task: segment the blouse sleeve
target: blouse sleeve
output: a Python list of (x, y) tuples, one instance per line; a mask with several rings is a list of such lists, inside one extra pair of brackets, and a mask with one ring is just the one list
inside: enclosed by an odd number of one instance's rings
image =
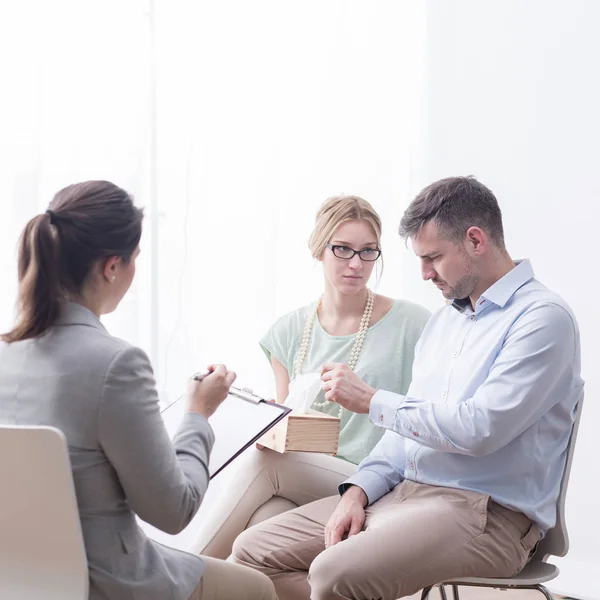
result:
[(286, 315), (275, 322), (260, 340), (259, 343), (266, 356), (269, 361), (269, 363), (274, 356), (290, 373), (292, 365), (290, 364), (292, 351), (293, 339), (293, 335), (290, 325), (290, 315)]

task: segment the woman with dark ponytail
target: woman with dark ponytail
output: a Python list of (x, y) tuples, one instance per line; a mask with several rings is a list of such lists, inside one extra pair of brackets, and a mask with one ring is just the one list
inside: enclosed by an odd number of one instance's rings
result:
[[(19, 291), (18, 320), (13, 330), (2, 336), (3, 341), (14, 342), (41, 337), (54, 325), (59, 315), (61, 303), (70, 299), (86, 304), (82, 294), (93, 296), (98, 289), (97, 275), (112, 287), (112, 293), (103, 299), (103, 305), (91, 307), (92, 311), (99, 309), (102, 314), (113, 311), (131, 283), (135, 271), (134, 265), (142, 230), (143, 210), (136, 208), (127, 193), (111, 183), (103, 181), (91, 181), (69, 186), (56, 194), (47, 211), (31, 219), (22, 233), (19, 251)], [(99, 297), (88, 299), (96, 305)], [(97, 272), (105, 267), (107, 271), (103, 274)], [(117, 272), (122, 275), (117, 282)]]
[(172, 444), (160, 415), (154, 378), (149, 359), (143, 351), (109, 335), (99, 317), (115, 310), (132, 283), (142, 230), (143, 214), (128, 193), (108, 181), (89, 181), (70, 186), (58, 192), (45, 212), (29, 220), (21, 236), (18, 261), (19, 291), (16, 322), (12, 330), (0, 336), (0, 424), (50, 425), (61, 429), (67, 438), (90, 574), (90, 600), (206, 600), (220, 598), (234, 600), (276, 600), (273, 585), (266, 576), (244, 567), (179, 551), (151, 542), (137, 525), (135, 515), (167, 533), (178, 533), (189, 523), (199, 508), (208, 484), (208, 459), (215, 439), (208, 420), (226, 396), (236, 374), (217, 364), (202, 382), (189, 380), (187, 396), (187, 412)]

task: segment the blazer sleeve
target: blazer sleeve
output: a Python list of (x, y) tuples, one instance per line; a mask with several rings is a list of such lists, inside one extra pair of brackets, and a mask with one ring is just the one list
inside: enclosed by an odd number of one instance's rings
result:
[(208, 460), (214, 441), (214, 435), (208, 421), (198, 413), (186, 413), (178, 432), (171, 443), (160, 413), (155, 381), (149, 359), (141, 349), (127, 346), (114, 357), (106, 372), (99, 409), (98, 432), (100, 443), (108, 459), (116, 471), (131, 509), (146, 522), (170, 534), (176, 534), (185, 528), (199, 508), (209, 483)]

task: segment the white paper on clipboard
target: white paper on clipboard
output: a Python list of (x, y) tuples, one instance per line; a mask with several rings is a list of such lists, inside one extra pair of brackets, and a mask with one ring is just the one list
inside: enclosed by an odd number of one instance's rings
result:
[[(237, 390), (250, 399), (243, 399), (231, 393), (210, 418), (209, 422), (215, 435), (215, 442), (209, 460), (209, 471), (211, 479), (254, 443), (267, 431), (286, 416), (290, 412), (289, 408), (260, 398), (245, 390)], [(172, 439), (176, 433), (185, 413), (185, 403), (181, 398), (163, 410), (162, 415), (167, 431)]]

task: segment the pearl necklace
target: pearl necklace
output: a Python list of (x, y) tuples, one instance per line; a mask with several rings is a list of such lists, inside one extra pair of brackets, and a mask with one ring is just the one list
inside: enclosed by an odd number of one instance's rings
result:
[[(348, 364), (349, 370), (354, 370), (356, 366), (372, 316), (374, 304), (374, 294), (369, 288), (367, 291), (367, 300), (355, 341), (351, 350)], [(302, 336), (299, 352), (295, 362), (294, 371), (297, 378), (301, 373), (303, 364), (307, 354), (312, 334), (313, 324), (318, 315), (318, 311), (322, 302), (322, 296), (316, 303), (313, 310), (306, 320)], [(324, 402), (314, 402), (312, 406), (320, 408), (330, 405), (327, 400)], [(338, 416), (340, 419), (344, 409), (340, 405)]]

